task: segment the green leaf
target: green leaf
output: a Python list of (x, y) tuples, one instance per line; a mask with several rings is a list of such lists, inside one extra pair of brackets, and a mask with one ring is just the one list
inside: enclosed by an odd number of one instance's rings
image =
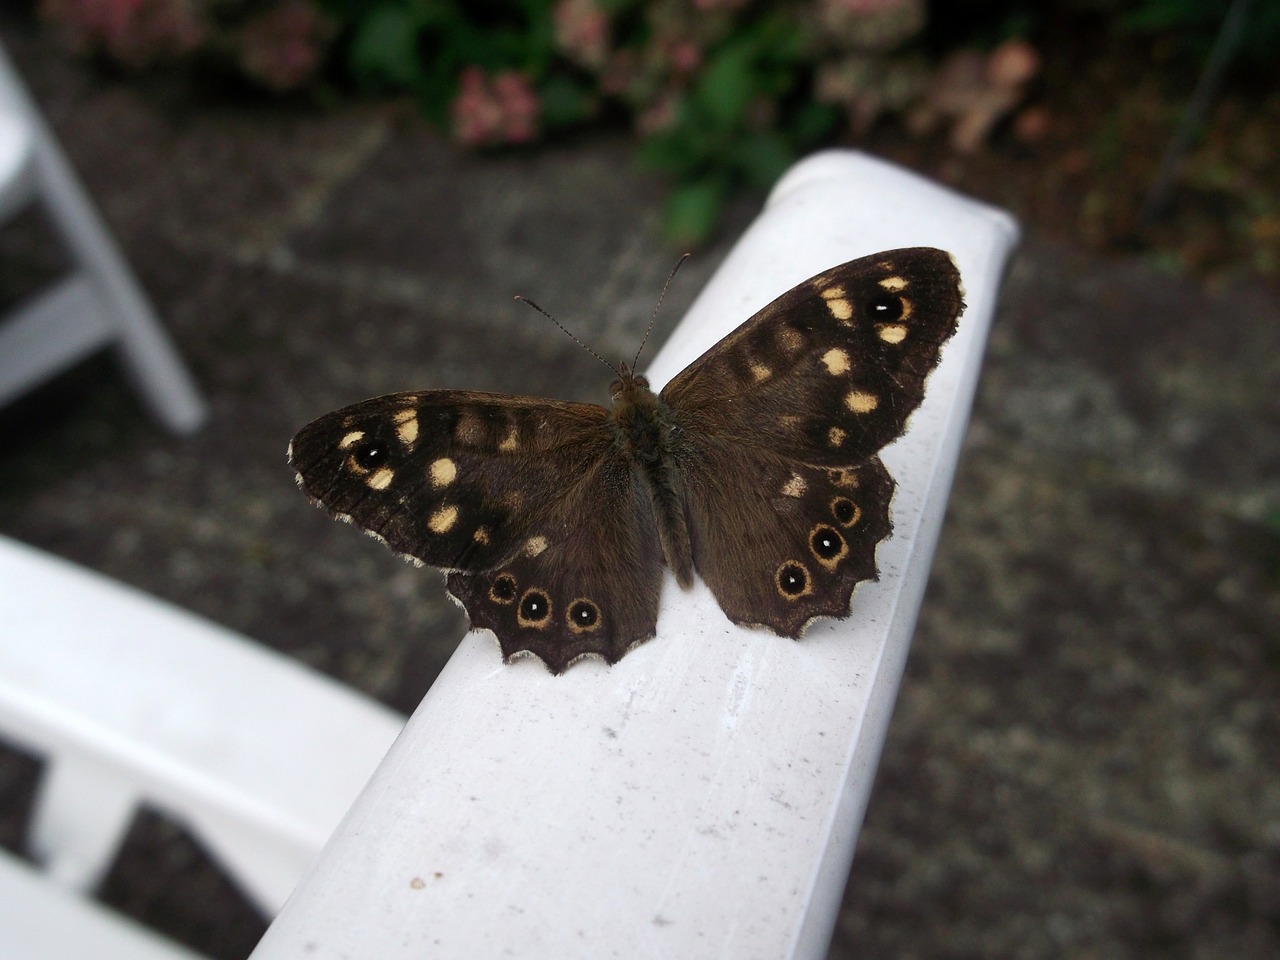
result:
[(745, 116), (748, 107), (758, 88), (752, 69), (752, 51), (749, 44), (737, 43), (722, 50), (713, 56), (692, 91), (692, 99), (694, 107), (703, 120), (721, 129), (737, 127)]
[(728, 192), (726, 183), (721, 178), (708, 178), (676, 187), (665, 205), (664, 234), (677, 247), (693, 246), (701, 243), (708, 237), (720, 217)]
[(767, 131), (745, 138), (734, 153), (737, 164), (750, 185), (760, 189), (768, 189), (796, 159), (796, 151), (782, 134), (772, 131)]
[(374, 10), (360, 22), (352, 42), (350, 57), (353, 71), (363, 83), (382, 83), (397, 87), (414, 87), (421, 80), (423, 73), (417, 46), (419, 25), (407, 9), (389, 4), (384, 4)]
[(793, 142), (802, 148), (806, 148), (823, 139), (836, 125), (840, 118), (840, 113), (834, 105), (810, 101), (797, 108), (791, 126)]
[(686, 127), (677, 127), (662, 133), (650, 135), (638, 146), (637, 157), (641, 166), (653, 169), (686, 174), (699, 167), (705, 156), (698, 138)]
[(555, 74), (548, 78), (539, 90), (541, 110), (540, 117), (544, 126), (551, 128), (572, 126), (588, 119), (595, 114), (597, 102), (590, 89), (565, 75)]

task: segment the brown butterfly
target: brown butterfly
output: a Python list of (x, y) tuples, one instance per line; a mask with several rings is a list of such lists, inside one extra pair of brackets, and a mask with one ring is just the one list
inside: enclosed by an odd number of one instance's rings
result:
[(877, 578), (875, 548), (891, 531), (889, 507), (895, 483), (876, 454), (903, 432), (963, 308), (959, 272), (947, 253), (930, 247), (885, 251), (831, 268), (781, 295), (704, 353), (656, 394), (624, 365), (611, 389), (612, 407), (457, 390), (394, 394), (351, 405), (311, 422), (291, 441), (290, 458), (304, 492), (339, 519), (354, 523), (415, 563), (444, 568), (449, 592), (465, 607), (472, 625), (494, 632), (506, 659), (533, 653), (555, 674), (591, 654), (612, 663), (655, 633), (664, 561), (684, 588), (698, 571), (730, 620), (798, 638), (814, 617), (847, 617), (856, 583)]

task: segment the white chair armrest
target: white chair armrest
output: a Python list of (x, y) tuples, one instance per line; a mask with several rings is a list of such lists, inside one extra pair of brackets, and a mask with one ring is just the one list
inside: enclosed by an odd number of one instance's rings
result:
[(895, 532), (879, 549), (880, 581), (859, 586), (849, 620), (815, 625), (801, 643), (731, 625), (701, 581), (688, 593), (665, 584), (658, 635), (611, 668), (587, 661), (554, 678), (533, 660), (504, 666), (489, 634), (468, 635), (323, 853), (253, 954), (254, 960), (455, 957), (820, 957), (827, 947), (920, 603), (967, 417), (1003, 267), (1017, 231), (1009, 217), (869, 157), (846, 152), (817, 155), (793, 168), (656, 359), (649, 373), (658, 386), (762, 305), (806, 277), (853, 257), (897, 246), (932, 245), (951, 250), (963, 274), (969, 306), (907, 434), (883, 455), (899, 486), (892, 509)]

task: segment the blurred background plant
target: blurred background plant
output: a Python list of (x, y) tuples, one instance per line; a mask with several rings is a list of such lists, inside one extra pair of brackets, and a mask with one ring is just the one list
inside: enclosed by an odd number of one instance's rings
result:
[(861, 136), (885, 115), (909, 116), (921, 134), (949, 124), (956, 149), (975, 151), (997, 121), (1019, 106), (1039, 64), (1035, 51), (1025, 41), (1009, 41), (986, 52), (965, 50), (937, 64), (922, 49), (927, 17), (925, 0), (790, 0), (782, 3), (718, 0), (518, 0), (477, 4), (460, 0), (258, 0), (40, 0), (40, 14), (75, 49), (100, 55), (126, 69), (143, 70), (186, 61), (230, 67), (267, 90), (282, 92), (316, 86), (335, 57), (364, 90), (411, 94), (424, 112), (467, 148), (492, 148), (527, 143), (592, 123), (626, 124), (639, 137), (641, 161), (672, 176), (675, 184), (667, 207), (666, 230), (677, 243), (697, 243), (712, 229), (726, 200), (742, 184), (764, 189), (800, 154), (845, 133)]
[[(931, 173), (979, 175), (993, 135), (1001, 137), (1036, 180), (992, 174), (993, 199), (1025, 215), (1072, 202), (1052, 219), (1074, 224), (1079, 237), (1101, 244), (1132, 240), (1140, 203), (1228, 7), (1191, 0), (974, 0), (961, 6), (911, 0), (410, 0), (37, 0), (43, 19), (72, 46), (129, 71), (214, 67), (274, 93), (327, 93), (348, 80), (367, 93), (409, 97), (466, 149), (504, 149), (595, 126), (624, 126), (635, 134), (640, 161), (672, 177), (665, 227), (674, 243), (695, 244), (712, 230), (726, 201), (741, 187), (766, 188), (798, 155), (829, 143), (866, 143), (887, 128), (908, 141), (877, 149), (911, 163), (913, 141), (935, 154), (942, 145), (955, 162)], [(1274, 138), (1256, 129), (1273, 125), (1280, 102), (1262, 95), (1261, 104), (1218, 103), (1180, 172), (1179, 185), (1197, 222), (1183, 230), (1216, 252), (1196, 252), (1196, 239), (1181, 240), (1181, 259), (1192, 264), (1216, 258), (1223, 234), (1266, 273), (1280, 272), (1280, 191), (1274, 191)], [(1252, 0), (1247, 34), (1233, 60), (1237, 85), (1274, 86), (1274, 61), (1280, 45), (1280, 3)], [(1167, 222), (1142, 228), (1168, 244)]]

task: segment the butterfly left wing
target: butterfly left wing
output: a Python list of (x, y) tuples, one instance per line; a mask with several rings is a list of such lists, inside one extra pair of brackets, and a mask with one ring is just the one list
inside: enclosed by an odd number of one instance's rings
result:
[(898, 436), (923, 397), (926, 377), (938, 363), (941, 346), (954, 334), (963, 305), (958, 272), (948, 253), (928, 247), (886, 251), (837, 266), (795, 287), (758, 312), (673, 379), (661, 393), (684, 449), (680, 460), (695, 567), (734, 622), (768, 625), (782, 635), (797, 636), (814, 616), (847, 616), (852, 591), (859, 581), (876, 578), (875, 550), (891, 529), (889, 507), (894, 483), (875, 454)]
[(409, 559), (446, 570), (450, 592), (466, 609), (473, 625), (494, 631), (507, 658), (532, 652), (557, 673), (581, 656), (595, 653), (612, 663), (655, 630), (661, 577), (661, 550), (650, 508), (636, 486), (629, 465), (619, 457), (605, 410), (599, 406), (462, 391), (429, 391), (376, 398), (331, 413), (302, 428), (290, 446), (290, 458), (304, 492), (338, 518), (354, 523)]

